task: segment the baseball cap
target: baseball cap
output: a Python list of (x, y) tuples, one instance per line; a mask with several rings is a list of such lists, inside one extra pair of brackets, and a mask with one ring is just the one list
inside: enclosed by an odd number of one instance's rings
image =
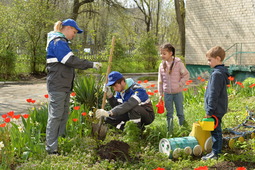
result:
[(114, 84), (115, 84), (115, 82), (123, 77), (124, 76), (120, 73), (116, 71), (112, 71), (108, 76), (108, 84), (107, 82), (106, 86), (110, 86)]
[(67, 19), (62, 22), (62, 26), (69, 26), (73, 27), (79, 31), (76, 33), (81, 33), (84, 31), (80, 29), (77, 24), (76, 21), (75, 21), (72, 19)]

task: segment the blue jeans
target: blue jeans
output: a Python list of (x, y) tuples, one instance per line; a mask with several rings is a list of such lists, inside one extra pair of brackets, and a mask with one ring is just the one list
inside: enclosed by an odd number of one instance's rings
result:
[(164, 93), (164, 97), (165, 107), (167, 111), (167, 120), (169, 120), (173, 119), (174, 108), (173, 107), (173, 103), (175, 104), (176, 112), (177, 112), (177, 116), (179, 120), (179, 125), (183, 125), (183, 123), (185, 119), (184, 113), (183, 110), (183, 94), (181, 91), (180, 93), (172, 94), (170, 94)]
[(213, 130), (215, 131), (211, 131), (213, 145), (212, 146), (212, 152), (213, 152), (217, 155), (221, 153), (223, 142), (222, 135), (221, 122), (221, 118), (216, 117), (218, 118), (218, 126)]

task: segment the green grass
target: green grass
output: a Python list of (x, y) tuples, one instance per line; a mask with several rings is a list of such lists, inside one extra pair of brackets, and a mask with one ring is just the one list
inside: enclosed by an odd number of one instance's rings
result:
[[(85, 107), (75, 111), (71, 108), (72, 112), (69, 120), (68, 131), (69, 136), (65, 138), (59, 138), (59, 146), (60, 156), (47, 155), (45, 151), (39, 149), (42, 147), (34, 147), (41, 143), (45, 143), (45, 136), (42, 136), (41, 141), (32, 145), (37, 152), (32, 151), (28, 159), (22, 155), (12, 154), (16, 153), (9, 138), (12, 134), (8, 133), (11, 127), (5, 128), (0, 128), (0, 141), (5, 141), (5, 147), (0, 154), (1, 162), (0, 169), (10, 169), (13, 167), (24, 170), (29, 169), (47, 170), (50, 169), (108, 169), (146, 169), (150, 170), (159, 167), (167, 169), (181, 169), (185, 168), (192, 169), (202, 166), (212, 166), (220, 162), (240, 160), (254, 162), (255, 160), (249, 156), (255, 153), (254, 140), (247, 140), (243, 143), (236, 143), (235, 149), (231, 150), (223, 150), (224, 153), (218, 161), (214, 160), (208, 161), (200, 161), (199, 157), (185, 156), (175, 159), (170, 159), (165, 155), (159, 152), (159, 142), (161, 138), (179, 137), (188, 136), (192, 128), (192, 124), (205, 115), (203, 104), (203, 91), (195, 93), (191, 90), (183, 92), (185, 97), (190, 100), (185, 100), (184, 109), (187, 125), (180, 127), (178, 125), (178, 120), (175, 112), (174, 121), (174, 132), (172, 136), (166, 131), (166, 113), (162, 114), (157, 114), (153, 123), (147, 126), (140, 138), (134, 133), (122, 132), (114, 128), (110, 128), (104, 141), (99, 141), (92, 137), (90, 122), (96, 121), (87, 115), (86, 117), (81, 117), (80, 112), (89, 112)], [(229, 112), (223, 118), (222, 128), (230, 128), (242, 123), (246, 116), (246, 111), (245, 107), (247, 106), (254, 111), (255, 107), (253, 103), (254, 97), (246, 97), (238, 95), (230, 95), (229, 100)], [(109, 160), (102, 160), (97, 153), (99, 146), (106, 144), (113, 140), (126, 141), (130, 146), (129, 153), (132, 159), (126, 162)], [(44, 117), (39, 117), (37, 122), (36, 113), (40, 110), (40, 114), (47, 114), (47, 110), (45, 106), (42, 109), (33, 110), (29, 124), (29, 131), (33, 140), (36, 135), (33, 131), (42, 127)], [(155, 94), (154, 96), (151, 96), (155, 112), (156, 112), (155, 104), (157, 103)], [(71, 118), (80, 118), (78, 122), (72, 122)], [(20, 151), (26, 151), (22, 149), (30, 146), (20, 146)], [(37, 141), (25, 139), (29, 142)], [(130, 125), (130, 131), (134, 130)], [(37, 128), (39, 121), (41, 125)], [(198, 92), (202, 88), (197, 88)]]

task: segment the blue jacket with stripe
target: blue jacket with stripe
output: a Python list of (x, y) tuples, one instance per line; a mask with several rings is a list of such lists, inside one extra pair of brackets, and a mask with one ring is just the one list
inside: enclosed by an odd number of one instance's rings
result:
[[(109, 103), (110, 104), (112, 108), (111, 111), (114, 116), (121, 115), (126, 113), (133, 109), (135, 107), (139, 105), (145, 108), (145, 110), (154, 114), (152, 104), (148, 95), (146, 91), (141, 85), (136, 83), (130, 78), (125, 80), (128, 85), (128, 88), (125, 90), (121, 92), (117, 92), (116, 95), (111, 98), (108, 99)], [(129, 81), (130, 83), (130, 84), (128, 83)]]
[(64, 37), (55, 37), (50, 40), (50, 41), (47, 47), (47, 73), (48, 71), (47, 78), (47, 90), (50, 92), (68, 92), (72, 91), (73, 86), (73, 82), (75, 75), (75, 68), (84, 70), (89, 68), (93, 68), (93, 62), (86, 60), (81, 59), (75, 56), (74, 55), (68, 44), (68, 40)]

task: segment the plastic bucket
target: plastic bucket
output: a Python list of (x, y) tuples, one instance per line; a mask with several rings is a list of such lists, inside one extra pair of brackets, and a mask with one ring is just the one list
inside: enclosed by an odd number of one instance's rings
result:
[(192, 149), (197, 145), (199, 145), (198, 142), (195, 137), (191, 136), (186, 137), (172, 138), (168, 139), (164, 138), (160, 140), (159, 145), (159, 150), (160, 152), (165, 154), (170, 158), (172, 158), (173, 154), (173, 151), (178, 148), (183, 149), (187, 148), (185, 147), (190, 147)]

